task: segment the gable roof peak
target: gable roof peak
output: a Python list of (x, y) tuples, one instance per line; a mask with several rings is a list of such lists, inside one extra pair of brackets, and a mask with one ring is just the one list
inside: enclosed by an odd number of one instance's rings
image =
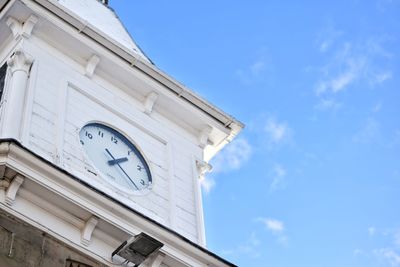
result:
[(62, 6), (64, 10), (83, 20), (88, 24), (112, 40), (120, 46), (123, 47), (132, 53), (138, 55), (147, 62), (151, 62), (150, 60), (143, 52), (135, 42), (124, 26), (121, 21), (112, 8), (108, 7), (108, 0), (56, 0)]

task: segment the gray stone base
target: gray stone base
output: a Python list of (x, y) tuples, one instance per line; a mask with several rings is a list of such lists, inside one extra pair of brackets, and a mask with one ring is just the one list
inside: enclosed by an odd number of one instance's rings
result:
[(106, 265), (101, 264), (69, 247), (68, 245), (56, 240), (37, 229), (10, 216), (4, 212), (0, 210), (0, 267), (106, 267)]

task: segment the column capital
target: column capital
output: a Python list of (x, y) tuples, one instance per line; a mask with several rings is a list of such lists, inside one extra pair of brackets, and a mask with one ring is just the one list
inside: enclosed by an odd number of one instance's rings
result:
[(11, 57), (7, 62), (8, 65), (11, 71), (11, 73), (13, 73), (17, 71), (22, 71), (26, 73), (27, 74), (29, 74), (30, 69), (33, 62), (33, 58), (26, 54), (22, 49), (17, 49)]

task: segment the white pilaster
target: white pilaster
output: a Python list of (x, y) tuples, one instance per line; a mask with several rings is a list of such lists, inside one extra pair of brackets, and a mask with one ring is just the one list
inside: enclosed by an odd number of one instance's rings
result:
[(198, 240), (201, 246), (206, 246), (205, 226), (204, 223), (203, 207), (200, 180), (205, 174), (207, 172), (211, 171), (212, 167), (207, 163), (194, 157), (193, 158), (193, 163), (194, 189), (196, 206), (197, 212), (196, 211), (197, 217), (197, 222)]
[(23, 117), (25, 100), (26, 91), (29, 74), (33, 59), (25, 53), (22, 49), (18, 49), (7, 62), (11, 75), (10, 84), (7, 95), (5, 100), (6, 106), (4, 115), (3, 133), (3, 137), (16, 139), (21, 141), (21, 125)]
[(176, 189), (175, 176), (174, 161), (173, 163), (174, 156), (173, 158), (174, 153), (173, 149), (172, 144), (170, 141), (167, 145), (168, 168), (169, 188), (169, 200), (170, 208), (169, 206), (170, 211), (169, 215), (170, 227), (175, 230), (176, 230), (177, 225), (176, 220)]

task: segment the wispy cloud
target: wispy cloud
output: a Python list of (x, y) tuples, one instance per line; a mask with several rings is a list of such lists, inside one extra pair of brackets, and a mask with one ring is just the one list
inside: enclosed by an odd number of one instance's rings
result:
[[(318, 71), (319, 79), (315, 82), (314, 91), (319, 103), (314, 106), (320, 110), (324, 110), (337, 109), (341, 107), (340, 102), (336, 100), (343, 92), (348, 90), (357, 84), (367, 88), (373, 88), (377, 87), (391, 79), (394, 76), (389, 63), (392, 57), (391, 53), (387, 52), (384, 47), (384, 42), (383, 38), (371, 38), (364, 40), (343, 40), (344, 33), (334, 30), (331, 26), (330, 32), (337, 33), (330, 36), (334, 36), (322, 40), (319, 49), (320, 52), (324, 52), (323, 60), (326, 62), (322, 63)], [(331, 45), (334, 39), (336, 46)]]
[(268, 231), (274, 235), (277, 243), (283, 246), (287, 246), (289, 241), (289, 240), (285, 232), (286, 231), (284, 223), (281, 221), (276, 219), (260, 217), (256, 219), (256, 221), (262, 223)]
[(266, 66), (266, 65), (265, 61), (264, 61), (260, 59), (260, 60), (253, 63), (250, 67), (250, 72), (252, 76), (257, 76), (261, 74), (265, 70)]
[(227, 172), (240, 169), (249, 159), (252, 153), (252, 147), (246, 139), (242, 138), (236, 138), (233, 142), (229, 144), (212, 160), (211, 164), (214, 166), (213, 171), (214, 173), (223, 172)]
[(392, 78), (393, 75), (391, 71), (386, 71), (388, 70), (377, 73), (372, 73), (370, 79), (371, 86), (372, 85), (377, 85), (382, 83)]
[(383, 103), (380, 101), (374, 105), (372, 109), (373, 114), (374, 113), (379, 113), (377, 112), (381, 111), (382, 107), (383, 107)]
[(261, 242), (258, 238), (256, 233), (252, 232), (248, 239), (243, 243), (245, 244), (241, 244), (236, 247), (231, 249), (227, 249), (222, 251), (221, 254), (225, 255), (244, 254), (252, 258), (257, 258), (261, 256), (260, 250), (259, 247), (261, 243)]
[(319, 48), (320, 52), (326, 52), (329, 48), (331, 46), (332, 40), (330, 39), (326, 39), (324, 40), (320, 43)]
[(264, 224), (267, 229), (273, 233), (281, 233), (285, 230), (284, 223), (281, 221), (275, 219), (269, 218), (259, 218), (256, 220)]
[(202, 176), (200, 180), (200, 183), (202, 187), (204, 192), (207, 194), (214, 188), (216, 184), (214, 178), (212, 177), (206, 176)]
[(361, 249), (357, 249), (359, 248), (353, 250), (353, 255), (356, 256), (360, 256), (365, 254), (365, 252)]
[(393, 243), (396, 248), (400, 249), (400, 229), (397, 229), (393, 235)]
[(379, 138), (380, 132), (380, 125), (378, 121), (374, 118), (370, 117), (365, 121), (361, 128), (353, 137), (353, 141), (357, 143), (369, 143)]
[(283, 166), (279, 164), (275, 164), (272, 169), (272, 181), (270, 185), (270, 189), (271, 191), (275, 191), (279, 189), (283, 189), (286, 185), (286, 179), (287, 171)]
[(343, 33), (340, 31), (334, 28), (331, 22), (322, 30), (317, 38), (317, 44), (319, 51), (319, 52), (324, 53), (328, 52), (334, 45), (337, 40)]
[(390, 265), (395, 267), (400, 266), (400, 255), (392, 248), (383, 248), (374, 251), (377, 256), (383, 260), (384, 260), (390, 264)]
[(332, 98), (320, 98), (320, 101), (315, 106), (316, 109), (324, 111), (329, 110), (336, 110), (342, 107), (342, 103), (338, 102), (336, 99)]
[(320, 96), (326, 94), (335, 94), (346, 89), (361, 76), (367, 63), (366, 57), (362, 54), (358, 54), (353, 51), (354, 50), (353, 45), (349, 42), (345, 42), (338, 51), (335, 52), (333, 57), (329, 59), (326, 65), (321, 68), (323, 78), (317, 83), (315, 91), (317, 96)]
[[(385, 236), (389, 236), (391, 240), (390, 244), (386, 247), (380, 248), (373, 250), (373, 253), (377, 258), (393, 267), (400, 267), (400, 229), (395, 229), (397, 230), (390, 229), (392, 230), (386, 230), (380, 233)], [(380, 232), (378, 232), (372, 227), (373, 231), (373, 234), (376, 234)], [(370, 231), (371, 227), (367, 230), (369, 230), (369, 234), (372, 235)]]
[(368, 228), (368, 233), (371, 237), (372, 236), (374, 235), (376, 231), (375, 227), (372, 227), (372, 226)]
[(269, 118), (268, 118), (264, 128), (265, 133), (267, 134), (268, 140), (270, 144), (278, 144), (287, 141), (289, 141), (292, 135), (292, 129), (290, 128), (286, 122), (280, 122), (275, 119), (275, 118), (271, 117)]
[(246, 66), (240, 69), (236, 70), (236, 75), (239, 79), (242, 84), (247, 85), (252, 85), (259, 82), (264, 81), (267, 76), (269, 75), (265, 75), (271, 70), (271, 65), (266, 58), (265, 54), (266, 54), (264, 50), (258, 58), (257, 58), (252, 62)]

